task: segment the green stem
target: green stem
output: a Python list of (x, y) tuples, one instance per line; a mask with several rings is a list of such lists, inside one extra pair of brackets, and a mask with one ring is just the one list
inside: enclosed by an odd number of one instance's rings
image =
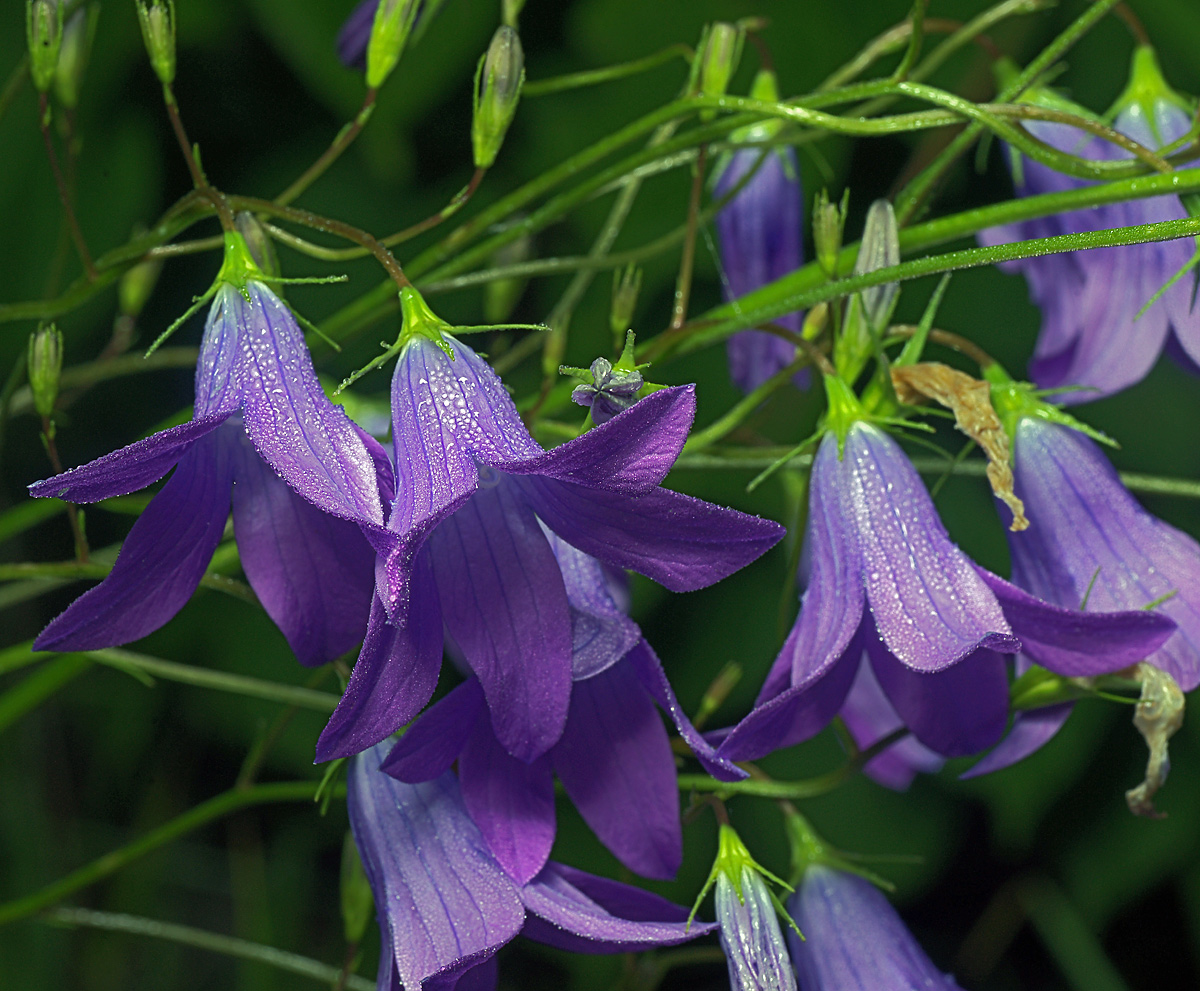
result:
[[(341, 975), (340, 969), (300, 955), (265, 945), (200, 929), (122, 913), (111, 913), (71, 907), (58, 907), (45, 912), (41, 918), (53, 924), (74, 927), (84, 927), (160, 939), (240, 959), (256, 962), (331, 986)], [(344, 985), (357, 991), (375, 991), (375, 982), (350, 974)]]
[(693, 50), (685, 44), (677, 43), (642, 58), (602, 68), (525, 82), (521, 92), (522, 97), (534, 97), (597, 84), (641, 73), (673, 60), (678, 57), (690, 62), (694, 54)]
[[(997, 102), (1010, 102), (1016, 99), (1114, 7), (1121, 0), (1095, 0), (1081, 15), (1031, 61), (1012, 83), (999, 94)], [(896, 214), (899, 225), (903, 227), (910, 221), (926, 197), (947, 170), (978, 137), (982, 131), (982, 124), (973, 121), (946, 147), (933, 162), (907, 185), (896, 198)]]
[[(61, 579), (104, 579), (112, 569), (112, 563), (90, 561), (85, 563), (70, 561), (66, 562), (27, 562), (0, 564), (0, 581), (16, 581), (42, 578)], [(200, 586), (229, 594), (250, 604), (257, 605), (258, 599), (248, 585), (232, 578), (210, 573), (200, 578)]]
[[(104, 878), (171, 841), (226, 815), (244, 808), (271, 803), (312, 801), (316, 787), (314, 782), (298, 781), (256, 785), (250, 789), (226, 791), (202, 803), (126, 845), (116, 849), (37, 891), (0, 906), (0, 925), (31, 915)], [(336, 794), (340, 797), (345, 795), (344, 786), (337, 786)]]
[[(73, 366), (63, 370), (60, 381), (60, 388), (63, 392), (76, 389), (85, 389), (101, 382), (129, 375), (168, 369), (195, 368), (199, 353), (198, 348), (191, 347), (161, 348), (149, 357), (133, 354)], [(27, 385), (14, 392), (10, 406), (10, 413), (14, 415), (28, 412), (33, 409), (33, 394)]]
[(808, 355), (802, 355), (768, 379), (732, 407), (727, 413), (705, 428), (691, 434), (683, 447), (681, 457), (702, 450), (726, 436), (776, 391), (790, 382), (795, 374), (812, 363)]
[(77, 654), (69, 654), (54, 658), (0, 696), (0, 732), (39, 706), (68, 683), (88, 670), (92, 665), (89, 660)]
[(171, 681), (328, 713), (333, 711), (339, 701), (338, 695), (300, 686), (276, 683), (272, 681), (226, 672), (197, 667), (116, 648), (84, 652), (85, 656), (95, 661), (120, 669), (131, 669)]
[(376, 89), (368, 89), (361, 107), (354, 120), (344, 126), (338, 133), (331, 144), (314, 163), (286, 189), (275, 198), (274, 202), (280, 205), (290, 204), (326, 171), (349, 146), (359, 134), (371, 116), (377, 93)]
[(693, 324), (684, 326), (678, 333), (666, 332), (651, 340), (639, 354), (641, 361), (662, 360), (665, 354), (684, 354), (726, 338), (732, 334), (771, 321), (784, 314), (878, 285), (967, 268), (1084, 249), (1154, 242), (1200, 235), (1200, 218), (1186, 218), (1172, 221), (1041, 238), (993, 246), (960, 250), (916, 259), (868, 273), (828, 282), (785, 294), (784, 285), (791, 290), (804, 279), (803, 272), (814, 283), (825, 277), (818, 267), (808, 266), (737, 301), (737, 312), (728, 304), (706, 314)]

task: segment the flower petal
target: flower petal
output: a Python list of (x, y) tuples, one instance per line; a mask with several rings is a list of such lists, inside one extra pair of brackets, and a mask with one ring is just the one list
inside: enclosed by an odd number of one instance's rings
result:
[(418, 988), (426, 978), (480, 960), (514, 937), (521, 927), (524, 913), (517, 888), (492, 857), (479, 831), (464, 808), (456, 780), (448, 773), (434, 781), (413, 785), (401, 783), (377, 770), (383, 746), (353, 760), (348, 776), (347, 795), (352, 831), (375, 898), (383, 941), (394, 963), (393, 977), (405, 988)]
[(140, 639), (164, 625), (187, 603), (208, 566), (223, 533), (230, 506), (231, 469), (229, 451), (219, 435), (201, 436), (181, 457), (172, 476), (137, 519), (125, 541), (110, 574), (98, 586), (84, 593), (42, 631), (33, 644), (36, 650), (86, 650), (110, 647)]
[(407, 624), (402, 628), (387, 624), (382, 605), (377, 597), (373, 599), (365, 640), (342, 698), (318, 740), (315, 761), (321, 762), (358, 753), (386, 738), (416, 716), (427, 703), (435, 688), (442, 660), (443, 634), (441, 615), (426, 555), (418, 558), (420, 580), (414, 583), (413, 609)]
[(228, 438), (234, 456), (232, 504), (235, 534), (244, 571), (266, 612), (283, 632), (301, 664), (315, 666), (331, 661), (363, 639), (374, 593), (374, 553), (356, 524), (323, 513), (288, 486), (260, 457), (240, 430)]
[(434, 779), (450, 769), (462, 750), (478, 719), (483, 717), (484, 697), (477, 679), (472, 678), (457, 687), (421, 713), (395, 745), (382, 765), (383, 771), (399, 780), (415, 783)]
[(317, 379), (302, 332), (289, 308), (266, 285), (251, 281), (246, 288), (249, 300), (233, 290), (226, 304), (237, 324), (241, 351), (237, 371), (242, 393), (242, 407), (246, 430), (260, 454), (290, 486), (321, 509), (336, 516), (382, 526), (384, 520), (374, 462), (357, 429), (342, 408), (330, 402)]
[(1016, 763), (1042, 747), (1061, 729), (1074, 707), (1073, 701), (1057, 705), (1014, 713), (1012, 729), (1005, 738), (981, 760), (959, 777), (966, 779), (997, 771)]
[(900, 661), (917, 671), (936, 672), (982, 647), (1009, 653), (1020, 648), (994, 596), (976, 572), (970, 559), (951, 542), (920, 477), (894, 440), (864, 421), (856, 422), (846, 438), (840, 482), (857, 517), (857, 530), (867, 597), (876, 627), (889, 649)]
[(983, 569), (977, 569), (997, 597), (1016, 634), (1021, 639), (1024, 653), (1044, 667), (1067, 677), (1090, 676), (1114, 672), (1137, 663), (1158, 649), (1176, 630), (1176, 624), (1168, 616), (1145, 610), (1129, 610), (1118, 612), (1087, 612), (1050, 605)]
[(529, 762), (544, 753), (561, 737), (570, 697), (572, 636), (568, 603), (559, 566), (533, 513), (507, 478), (481, 491), (433, 532), (428, 545), (446, 626), (481, 682), (497, 737), (513, 756)]
[(778, 524), (664, 489), (631, 496), (540, 477), (527, 477), (521, 481), (538, 516), (564, 540), (586, 553), (612, 565), (636, 570), (673, 591), (691, 591), (715, 583), (759, 557), (779, 540), (785, 532)]
[(983, 648), (952, 665), (937, 672), (915, 671), (894, 657), (879, 638), (864, 636), (875, 676), (896, 712), (918, 740), (931, 750), (948, 758), (979, 753), (999, 740), (1008, 724), (1008, 685), (1005, 661), (1001, 655)]
[(682, 943), (711, 932), (716, 926), (700, 922), (686, 923), (687, 911), (658, 896), (634, 887), (585, 873), (552, 861), (522, 890), (522, 899), (529, 913), (523, 933), (529, 939), (572, 952), (605, 953), (632, 951)]
[(692, 751), (707, 773), (722, 781), (744, 780), (749, 774), (725, 758), (718, 757), (714, 748), (695, 728), (678, 701), (659, 659), (646, 641), (642, 640), (626, 657), (626, 663), (632, 666), (643, 686), (671, 719), (679, 735)]
[(191, 446), (221, 425), (231, 413), (225, 412), (212, 416), (196, 419), (154, 434), (84, 465), (31, 484), (28, 488), (32, 497), (57, 497), (76, 503), (90, 503), (140, 490), (158, 480), (180, 461)]
[(495, 468), (517, 475), (537, 475), (603, 489), (634, 494), (647, 492), (660, 484), (673, 465), (685, 441), (695, 414), (694, 385), (662, 389), (640, 400), (620, 414), (554, 449), (517, 461), (488, 462)]
[(563, 736), (550, 753), (554, 768), (571, 800), (600, 840), (630, 869), (646, 877), (662, 879), (673, 877), (682, 861), (682, 834), (674, 758), (668, 737), (653, 702), (631, 664), (622, 662), (591, 678), (574, 682), (569, 713)]

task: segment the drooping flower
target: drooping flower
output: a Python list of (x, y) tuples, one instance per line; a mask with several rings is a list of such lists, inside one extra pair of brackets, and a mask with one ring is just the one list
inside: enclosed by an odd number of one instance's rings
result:
[[(1083, 386), (1056, 396), (1060, 403), (1078, 403), (1100, 398), (1136, 384), (1148, 373), (1171, 336), (1193, 362), (1200, 361), (1200, 312), (1192, 304), (1194, 276), (1182, 278), (1138, 318), (1139, 311), (1188, 261), (1195, 248), (1188, 239), (1073, 252), (1004, 263), (1003, 268), (1026, 275), (1032, 300), (1040, 307), (1044, 316), (1029, 373), (1040, 388)], [(1130, 84), (1119, 102), (1114, 128), (1151, 150), (1163, 147), (1185, 134), (1191, 125), (1191, 107), (1164, 82), (1152, 49), (1143, 46), (1135, 51)], [(1001, 244), (1019, 240), (1182, 219), (1188, 215), (1178, 196), (1168, 195), (1110, 204), (986, 230), (978, 236), (983, 244)], [(1130, 157), (1125, 150), (1068, 125), (1032, 120), (1025, 125), (1035, 137), (1061, 151), (1097, 161)], [(1063, 191), (1089, 184), (1023, 157), (1016, 192), (1025, 195)], [(1086, 117), (1088, 112), (1049, 94), (1038, 97)]]
[[(734, 152), (717, 177), (713, 195), (719, 199), (730, 193), (757, 166), (755, 173), (717, 215), (716, 224), (721, 260), (727, 281), (726, 290), (729, 299), (736, 299), (799, 268), (802, 260), (802, 193), (795, 153), (790, 147), (772, 148), (747, 147)], [(785, 339), (761, 330), (747, 330), (731, 336), (727, 345), (731, 378), (742, 391), (749, 393), (795, 359), (796, 347)], [(763, 70), (757, 77), (751, 94), (759, 100), (778, 101), (774, 74)], [(734, 138), (747, 142), (763, 141), (778, 131), (778, 121), (753, 126)], [(796, 333), (801, 332), (803, 313), (797, 312), (784, 315), (775, 322)], [(807, 385), (807, 372), (803, 369), (797, 380), (801, 386)]]
[(712, 931), (711, 924), (686, 925), (686, 910), (649, 893), (550, 861), (530, 881), (515, 881), (497, 860), (465, 808), (452, 771), (422, 784), (404, 784), (378, 770), (386, 749), (381, 745), (353, 759), (348, 776), (347, 799), (352, 830), (375, 900), (382, 942), (377, 982), (380, 991), (425, 987), (454, 987), (454, 981), (469, 972), (481, 987), (494, 987), (494, 965), (487, 963), (499, 948), (520, 933), (539, 942), (575, 952), (612, 953), (675, 945)]
[(85, 465), (29, 486), (31, 495), (88, 503), (142, 489), (174, 468), (174, 473), (134, 524), (109, 575), (49, 624), (35, 642), (36, 649), (87, 650), (130, 642), (157, 630), (181, 609), (196, 588), (223, 533), (232, 502), (234, 528), (244, 572), (269, 615), (282, 630), (301, 663), (327, 663), (362, 638), (371, 591), (372, 551), (357, 524), (362, 520), (382, 529), (383, 518), (379, 484), (391, 485), (385, 451), (326, 397), (318, 382), (300, 328), (289, 309), (262, 280), (240, 235), (228, 234), (226, 258), (205, 327), (195, 381), (195, 405), (192, 421), (157, 433)]
[(721, 944), (726, 957), (732, 991), (796, 991), (796, 981), (782, 933), (775, 903), (767, 884), (768, 877), (780, 884), (773, 876), (764, 877), (763, 869), (756, 863), (733, 828), (723, 822), (719, 832), (719, 849), (708, 884), (715, 884), (714, 899)]
[(405, 299), (406, 334), (393, 379), (392, 400), (397, 493), (388, 522), (390, 545), (382, 549), (377, 565), (377, 592), (364, 646), (342, 701), (318, 743), (318, 760), (360, 752), (418, 715), (432, 694), (441, 662), (444, 628), (478, 679), (498, 741), (511, 755), (529, 763), (545, 753), (562, 735), (571, 694), (572, 647), (571, 610), (560, 569), (542, 525), (574, 547), (612, 567), (636, 570), (675, 591), (701, 589), (749, 563), (780, 539), (783, 529), (770, 521), (725, 509), (659, 487), (684, 442), (695, 409), (692, 386), (663, 389), (576, 439), (547, 452), (533, 440), (498, 377), (471, 349), (448, 335), (436, 344), (425, 329), (440, 324), (414, 292)]
[(788, 939), (801, 991), (962, 991), (954, 979), (937, 968), (910, 933), (884, 895), (862, 877), (815, 863), (807, 868), (797, 891), (786, 903), (805, 939), (789, 931)]
[(645, 877), (674, 877), (682, 859), (682, 838), (674, 755), (654, 702), (666, 710), (708, 771), (724, 781), (742, 778), (746, 772), (718, 759), (684, 714), (656, 656), (617, 601), (618, 597), (599, 563), (552, 535), (547, 535), (559, 563), (571, 610), (573, 647), (571, 700), (564, 731), (547, 753), (528, 764), (509, 755), (496, 738), (477, 677), (470, 678), (424, 712), (406, 731), (383, 765), (384, 771), (409, 784), (436, 779), (457, 759), (464, 804), (507, 873), (521, 883), (535, 876), (546, 863), (555, 834), (554, 775), (595, 833), (626, 866)]
[(1174, 627), (1167, 618), (1142, 611), (1085, 614), (1043, 602), (975, 565), (951, 542), (919, 477), (896, 443), (871, 424), (858, 419), (846, 430), (841, 453), (836, 433), (825, 435), (813, 464), (807, 538), (810, 572), (799, 616), (761, 691), (754, 710), (723, 739), (717, 753), (733, 760), (752, 759), (815, 735), (842, 706), (865, 654), (890, 705), (920, 743), (944, 757), (979, 752), (997, 741), (1005, 729), (1008, 709), (1007, 671), (1003, 656), (1021, 648), (1047, 668), (1069, 676), (1105, 673), (1124, 667), (1160, 645)]
[[(1089, 615), (1100, 610), (1144, 610), (1150, 606), (1175, 622), (1177, 628), (1158, 647), (1137, 658), (1170, 674), (1185, 692), (1200, 686), (1200, 543), (1148, 513), (1127, 490), (1096, 443), (1075, 429), (1034, 416), (1023, 416), (1016, 425), (1014, 452), (1015, 490), (1029, 508), (1030, 528), (1009, 535), (1014, 582), (1045, 600)], [(1064, 723), (1071, 709), (1070, 703), (1020, 713), (1012, 733), (970, 773), (977, 774), (999, 769), (1027, 756), (1048, 741)]]

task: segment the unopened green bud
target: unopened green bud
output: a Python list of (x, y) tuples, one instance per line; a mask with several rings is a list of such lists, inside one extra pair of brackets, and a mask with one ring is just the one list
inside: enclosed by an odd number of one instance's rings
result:
[(93, 43), (100, 10), (99, 4), (90, 4), (84, 9), (77, 10), (66, 23), (63, 31), (62, 42), (57, 64), (54, 84), (57, 98), (64, 107), (73, 108), (77, 106), (84, 76)]
[[(853, 271), (856, 276), (899, 264), (900, 258), (898, 231), (894, 210), (891, 203), (884, 199), (877, 199), (869, 209), (859, 252)], [(899, 291), (899, 283), (889, 283), (864, 290), (861, 295), (863, 305), (869, 326), (877, 331), (889, 317)]]
[(29, 338), (27, 360), (28, 377), (35, 408), (41, 417), (50, 417), (58, 395), (63, 358), (63, 337), (54, 324), (40, 326)]
[(494, 162), (515, 114), (525, 76), (523, 50), (517, 32), (506, 24), (496, 30), (486, 53), (480, 60), (476, 74), (472, 126), (472, 139), (475, 167), (482, 169), (490, 168)]
[(176, 37), (174, 0), (136, 0), (136, 9), (144, 41), (152, 67), (165, 87), (173, 83), (176, 65)]
[(643, 278), (643, 271), (638, 267), (632, 264), (619, 271), (614, 271), (613, 286), (610, 316), (610, 327), (618, 345), (624, 338), (626, 332), (631, 326)]
[(421, 5), (420, 0), (380, 0), (375, 15), (366, 53), (366, 81), (369, 88), (378, 89), (396, 67), (408, 40)]
[(373, 895), (351, 832), (347, 831), (344, 838), (340, 875), (340, 891), (341, 909), (346, 942), (352, 946), (361, 942), (371, 918), (374, 907)]
[(27, 39), (31, 77), (38, 92), (46, 93), (54, 81), (63, 35), (63, 11), (57, 0), (27, 0), (26, 13)]
[(701, 95), (720, 96), (725, 94), (730, 80), (739, 63), (745, 34), (740, 26), (722, 22), (714, 22), (705, 33), (696, 56), (698, 63), (696, 79), (696, 89)]
[(837, 264), (842, 245), (843, 233), (848, 201), (848, 190), (844, 193), (840, 203), (832, 203), (823, 188), (815, 199), (813, 211), (813, 221), (814, 239), (818, 263), (828, 278), (835, 278), (837, 274)]
[(121, 277), (118, 286), (118, 303), (121, 314), (133, 318), (139, 316), (153, 292), (162, 267), (162, 261), (158, 258), (149, 258), (128, 269)]
[(254, 261), (265, 275), (277, 277), (282, 274), (274, 244), (262, 225), (252, 213), (243, 210), (236, 215), (235, 224), (244, 239)]

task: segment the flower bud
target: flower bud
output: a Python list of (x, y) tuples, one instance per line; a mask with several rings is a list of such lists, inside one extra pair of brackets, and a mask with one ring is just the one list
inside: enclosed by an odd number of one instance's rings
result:
[(91, 4), (84, 8), (78, 9), (65, 24), (57, 63), (54, 83), (56, 96), (63, 107), (72, 108), (77, 107), (82, 83), (93, 42), (100, 9), (99, 4)]
[(813, 228), (818, 263), (828, 278), (836, 278), (838, 257), (841, 249), (848, 197), (848, 190), (843, 196), (841, 202), (837, 204), (830, 202), (823, 188), (816, 198), (814, 205)]
[(28, 343), (27, 365), (29, 382), (36, 411), (43, 417), (50, 417), (58, 395), (63, 357), (63, 338), (56, 325), (39, 325), (38, 330), (31, 334)]
[(157, 258), (150, 258), (135, 265), (123, 274), (118, 285), (118, 305), (122, 315), (135, 318), (140, 314), (151, 295), (157, 282), (162, 266), (161, 260)]
[(610, 328), (618, 344), (623, 340), (626, 332), (630, 327), (642, 283), (643, 273), (641, 269), (631, 264), (618, 272), (614, 272), (613, 286), (610, 316)]
[(744, 38), (744, 31), (738, 26), (724, 22), (715, 22), (708, 29), (701, 41), (696, 58), (696, 89), (701, 95), (720, 96), (725, 94), (729, 81), (739, 62)]
[(277, 277), (282, 273), (273, 242), (262, 225), (252, 213), (242, 210), (235, 216), (235, 226), (244, 239), (254, 261), (265, 275)]
[(369, 88), (378, 89), (398, 64), (421, 6), (420, 0), (381, 0), (376, 10), (366, 53), (366, 82)]
[(136, 9), (144, 41), (152, 67), (164, 86), (170, 86), (174, 79), (176, 66), (175, 21), (174, 0), (137, 0)]
[(27, 37), (31, 76), (38, 93), (46, 93), (53, 83), (58, 62), (63, 33), (63, 11), (57, 0), (27, 0), (26, 15)]
[(494, 162), (507, 131), (515, 114), (525, 76), (523, 52), (518, 33), (506, 24), (496, 30), (486, 53), (480, 60), (476, 75), (472, 125), (472, 139), (475, 167), (483, 169), (489, 168)]
[[(877, 199), (869, 208), (860, 249), (854, 268), (855, 276), (900, 264), (898, 232), (894, 210), (890, 202), (884, 199)], [(889, 317), (899, 291), (899, 283), (889, 283), (864, 290), (861, 295), (866, 317), (871, 328), (878, 330)]]

